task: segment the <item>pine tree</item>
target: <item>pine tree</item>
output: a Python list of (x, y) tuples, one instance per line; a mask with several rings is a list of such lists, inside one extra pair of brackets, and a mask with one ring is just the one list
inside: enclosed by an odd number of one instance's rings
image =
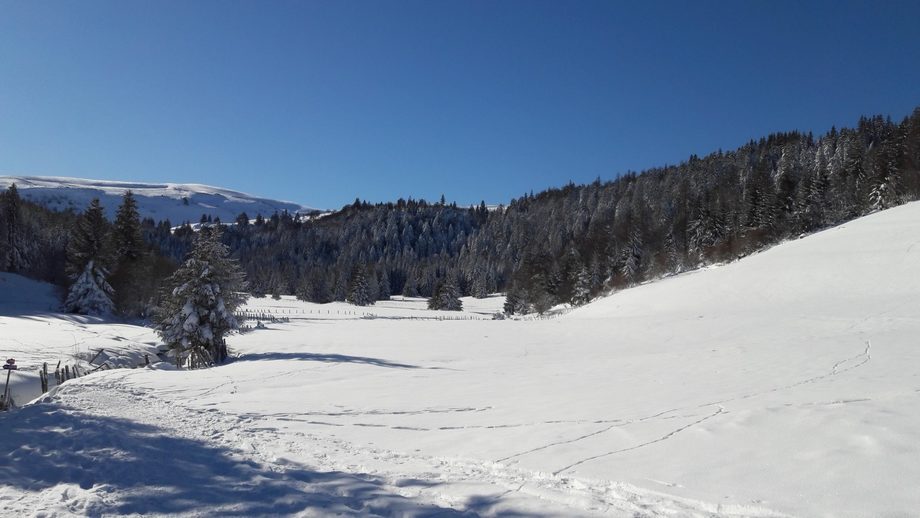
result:
[(643, 242), (640, 231), (635, 226), (630, 230), (629, 239), (625, 248), (622, 262), (623, 266), (623, 272), (629, 282), (634, 283), (638, 282), (641, 278), (643, 263)]
[(486, 274), (483, 269), (479, 268), (474, 272), (469, 293), (474, 297), (480, 299), (486, 298), (489, 294)]
[(19, 272), (27, 270), (29, 266), (25, 251), (25, 244), (21, 202), (17, 187), (13, 182), (5, 193), (2, 216), (5, 221), (6, 241), (6, 255), (4, 267), (8, 272)]
[(546, 274), (538, 271), (531, 279), (531, 283), (526, 292), (526, 302), (528, 306), (541, 315), (550, 310), (555, 303), (555, 301), (549, 290), (550, 283)]
[(221, 232), (220, 227), (200, 229), (189, 257), (167, 281), (160, 305), (155, 314), (157, 331), (163, 340), (174, 352), (177, 366), (205, 366), (223, 362), (228, 357), (224, 335), (239, 327), (233, 312), (247, 299), (245, 276), (236, 261), (229, 257), (228, 248), (220, 242)]
[(378, 294), (376, 298), (378, 300), (390, 300), (392, 292), (391, 289), (391, 280), (389, 275), (386, 269), (384, 269), (379, 277), (378, 282)]
[(462, 303), (459, 290), (451, 280), (445, 280), (435, 291), (435, 292), (428, 301), (428, 308), (433, 310), (462, 311)]
[(571, 301), (573, 305), (578, 306), (584, 305), (590, 300), (591, 294), (591, 276), (587, 268), (582, 265), (579, 268), (576, 274)]
[(64, 307), (66, 311), (85, 314), (107, 314), (111, 312), (113, 291), (107, 280), (110, 260), (110, 249), (108, 227), (99, 199), (94, 199), (77, 221), (67, 251), (67, 270), (74, 281), (70, 288)]
[(141, 232), (141, 224), (136, 201), (132, 193), (129, 189), (125, 194), (117, 211), (112, 234), (112, 245), (114, 250), (116, 263), (110, 281), (115, 293), (115, 307), (122, 315), (139, 316), (145, 313), (148, 299), (152, 297), (154, 290), (149, 278), (148, 266), (145, 261), (146, 247)]
[(359, 266), (353, 270), (348, 290), (348, 294), (346, 300), (350, 303), (357, 306), (365, 306), (372, 305), (374, 302), (371, 297), (365, 270), (363, 266)]
[(71, 313), (106, 316), (110, 314), (113, 309), (112, 296), (113, 290), (106, 280), (104, 269), (96, 267), (92, 259), (86, 265), (83, 272), (76, 278), (69, 291), (63, 306), (64, 310)]
[(680, 252), (678, 249), (677, 240), (672, 229), (667, 234), (663, 245), (667, 272), (680, 273), (683, 269), (683, 263)]
[(504, 313), (508, 315), (521, 314), (528, 314), (528, 307), (522, 295), (518, 289), (513, 287), (508, 290), (503, 308)]

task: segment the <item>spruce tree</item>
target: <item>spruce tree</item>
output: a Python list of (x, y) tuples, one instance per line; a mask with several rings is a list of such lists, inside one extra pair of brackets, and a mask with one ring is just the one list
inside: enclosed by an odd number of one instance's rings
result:
[(486, 276), (485, 272), (481, 269), (477, 269), (474, 273), (470, 289), (470, 295), (479, 299), (487, 298), (489, 294)]
[(239, 327), (233, 312), (247, 299), (245, 277), (237, 262), (229, 256), (228, 248), (220, 241), (221, 233), (220, 227), (207, 227), (200, 230), (189, 257), (167, 281), (160, 304), (155, 313), (156, 329), (163, 340), (174, 352), (177, 366), (205, 366), (224, 362), (228, 356), (224, 335)]
[(107, 280), (111, 256), (108, 229), (108, 223), (105, 219), (103, 210), (98, 199), (93, 199), (89, 206), (76, 222), (67, 251), (67, 271), (74, 281), (70, 288), (63, 310), (74, 313), (104, 315), (110, 313), (112, 309), (111, 299), (113, 292)]
[(386, 269), (384, 269), (379, 277), (378, 282), (378, 293), (377, 300), (389, 300), (392, 294), (391, 287), (391, 280), (389, 275)]
[(512, 287), (506, 294), (506, 299), (503, 306), (503, 310), (506, 315), (522, 314), (526, 314), (526, 305), (520, 293), (516, 288)]
[(147, 289), (150, 284), (145, 262), (146, 248), (141, 232), (141, 224), (136, 201), (132, 193), (129, 189), (124, 195), (121, 204), (117, 210), (112, 235), (112, 243), (115, 256), (115, 267), (110, 281), (115, 293), (115, 307), (121, 314), (129, 316), (141, 316), (145, 311), (147, 301), (152, 295), (152, 289)]
[(96, 267), (95, 262), (91, 259), (85, 266), (83, 271), (75, 280), (69, 290), (63, 307), (65, 311), (73, 313), (104, 316), (112, 313), (113, 309), (112, 296), (113, 290), (106, 280), (104, 269)]
[(14, 182), (7, 190), (4, 197), (3, 210), (2, 216), (5, 221), (6, 243), (6, 254), (4, 268), (11, 272), (19, 272), (27, 270), (29, 266), (25, 251), (25, 244), (21, 200), (17, 187)]
[(630, 231), (629, 239), (625, 248), (622, 261), (624, 274), (630, 283), (635, 283), (641, 281), (642, 268), (644, 267), (643, 260), (643, 241), (640, 231), (634, 226)]
[(451, 280), (445, 280), (435, 291), (431, 298), (428, 301), (428, 308), (433, 310), (462, 311), (462, 302), (460, 298), (459, 290)]
[(584, 305), (590, 300), (591, 292), (591, 277), (587, 268), (582, 265), (579, 268), (576, 274), (571, 301), (573, 305), (578, 306)]
[(348, 290), (348, 294), (346, 300), (350, 303), (357, 306), (365, 306), (372, 305), (374, 301), (371, 298), (366, 273), (364, 267), (359, 266), (353, 270)]
[(141, 233), (141, 223), (136, 201), (132, 192), (129, 190), (124, 193), (121, 204), (117, 210), (113, 230), (113, 243), (116, 256), (121, 260), (137, 261), (144, 252), (144, 243)]

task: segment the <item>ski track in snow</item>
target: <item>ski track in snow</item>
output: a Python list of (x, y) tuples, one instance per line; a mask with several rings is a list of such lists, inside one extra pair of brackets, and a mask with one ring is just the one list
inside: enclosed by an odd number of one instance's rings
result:
[(704, 422), (725, 412), (724, 408), (720, 406), (717, 411), (700, 419), (674, 430), (656, 439), (633, 446), (591, 456), (565, 466), (553, 472), (553, 475), (558, 475), (574, 468), (587, 462), (615, 454), (638, 449), (668, 440), (681, 432)]
[[(516, 492), (554, 504), (577, 502), (570, 515), (628, 514), (635, 516), (710, 516), (719, 510), (711, 505), (664, 495), (620, 483), (584, 480), (557, 476), (577, 463), (553, 473), (538, 472), (506, 466), (500, 463), (468, 459), (428, 457), (366, 447), (360, 448), (341, 439), (299, 432), (292, 438), (265, 423), (275, 417), (227, 413), (214, 408), (194, 409), (172, 400), (167, 401), (150, 389), (130, 383), (130, 373), (111, 371), (96, 376), (89, 387), (66, 385), (47, 400), (56, 402), (62, 409), (121, 419), (158, 427), (188, 439), (206, 439), (211, 443), (231, 445), (234, 455), (255, 462), (267, 471), (283, 475), (298, 465), (284, 457), (308, 458), (322, 471), (350, 473), (357, 480), (384, 480), (386, 488), (403, 498), (425, 505), (463, 510), (465, 504), (449, 494), (441, 494), (438, 489), (442, 485), (475, 483), (490, 488), (493, 494), (477, 501), (469, 510), (469, 516), (492, 515), (489, 508)], [(89, 488), (53, 489), (38, 494), (38, 502), (26, 495), (16, 504), (29, 508), (48, 506), (53, 500), (64, 499), (75, 513), (118, 507), (119, 494), (110, 487), (97, 485)], [(784, 516), (765, 509), (746, 507), (736, 513), (723, 510), (720, 514), (726, 516)], [(362, 469), (362, 457), (382, 461), (392, 469), (386, 471)], [(347, 506), (357, 514), (377, 514), (362, 501), (347, 501)], [(487, 408), (434, 409), (438, 412), (481, 412)], [(720, 413), (721, 409), (717, 413), (675, 431), (649, 444), (660, 441)], [(399, 472), (399, 466), (413, 464), (413, 474)], [(392, 415), (418, 414), (418, 411), (394, 411)], [(314, 491), (304, 485), (305, 498)], [(403, 480), (419, 480), (423, 483), (405, 484)], [(427, 467), (416, 474), (419, 464)]]
[[(635, 420), (611, 420), (605, 421), (617, 423), (593, 432), (570, 439), (557, 441), (498, 459), (498, 463), (506, 462), (526, 455), (561, 445), (570, 444), (603, 434), (615, 428), (622, 427), (638, 422), (659, 418), (672, 413), (695, 408), (706, 408), (714, 406), (720, 406), (717, 411), (687, 425), (678, 428), (657, 439), (641, 443), (637, 445), (591, 456), (563, 467), (552, 473), (557, 475), (590, 461), (652, 445), (671, 438), (678, 433), (728, 411), (722, 405), (730, 402), (753, 398), (767, 394), (790, 389), (803, 385), (816, 382), (857, 368), (867, 363), (871, 358), (871, 342), (867, 340), (865, 348), (861, 353), (841, 360), (835, 363), (827, 374), (811, 377), (798, 382), (736, 397), (694, 406), (670, 409)], [(837, 404), (870, 401), (864, 398), (858, 399), (842, 400), (824, 403), (811, 403), (812, 405), (827, 404)], [(862, 359), (860, 361), (840, 370), (840, 366)], [(508, 426), (525, 426), (523, 425), (504, 425)], [(597, 424), (603, 421), (592, 421)]]

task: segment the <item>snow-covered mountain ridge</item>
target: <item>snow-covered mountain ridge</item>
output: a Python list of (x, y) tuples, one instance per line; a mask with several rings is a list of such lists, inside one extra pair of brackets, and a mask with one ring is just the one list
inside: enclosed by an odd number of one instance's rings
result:
[(0, 176), (0, 188), (5, 189), (15, 182), (23, 198), (55, 210), (73, 209), (79, 211), (86, 207), (93, 198), (99, 198), (108, 216), (112, 217), (125, 191), (131, 190), (136, 197), (141, 217), (149, 217), (158, 221), (167, 219), (176, 224), (186, 221), (198, 222), (203, 213), (226, 222), (232, 221), (242, 212), (253, 218), (259, 214), (268, 217), (276, 212), (305, 213), (313, 212), (315, 209), (291, 202), (262, 198), (223, 188), (196, 184), (127, 182), (59, 177), (30, 176)]

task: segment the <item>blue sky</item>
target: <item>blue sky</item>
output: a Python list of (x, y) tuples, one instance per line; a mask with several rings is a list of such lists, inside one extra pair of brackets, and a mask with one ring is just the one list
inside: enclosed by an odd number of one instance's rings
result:
[(721, 148), (730, 149), (771, 132), (795, 129), (820, 133), (832, 126), (852, 125), (861, 114), (887, 114), (898, 120), (920, 104), (920, 3), (913, 1), (860, 2), (763, 2), (421, 1), (417, 2), (199, 1), (0, 1), (0, 174), (37, 174), (109, 179), (206, 183), (325, 208), (336, 208), (357, 198), (380, 202), (405, 197), (500, 203), (527, 192), (676, 162)]

